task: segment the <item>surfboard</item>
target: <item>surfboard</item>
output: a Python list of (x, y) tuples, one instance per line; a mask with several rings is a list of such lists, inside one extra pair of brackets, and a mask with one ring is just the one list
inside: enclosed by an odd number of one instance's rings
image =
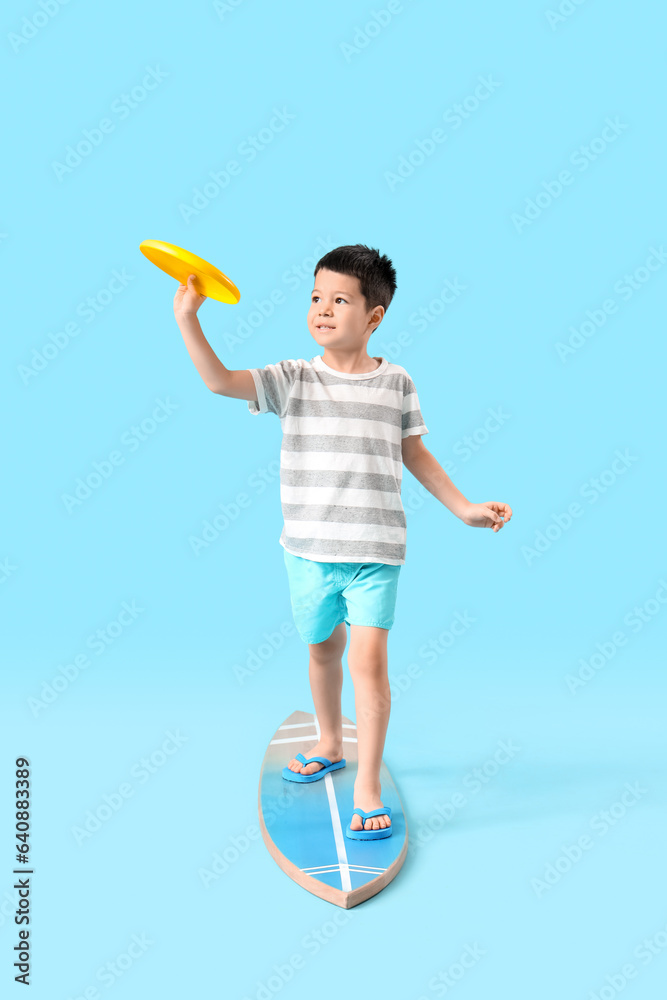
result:
[(277, 729), (269, 742), (260, 771), (258, 805), (259, 819), (263, 840), (269, 852), (281, 869), (299, 885), (321, 898), (344, 908), (351, 908), (378, 893), (397, 875), (407, 855), (408, 841), (407, 822), (395, 784), (383, 760), (380, 772), (382, 803), (392, 809), (393, 832), (390, 837), (367, 841), (352, 840), (344, 834), (353, 813), (353, 788), (357, 770), (357, 737), (355, 724), (343, 716), (343, 755), (347, 764), (314, 782), (301, 783), (283, 779), (282, 769), (299, 751), (309, 758), (309, 750), (319, 741), (320, 731), (316, 715), (296, 710)]

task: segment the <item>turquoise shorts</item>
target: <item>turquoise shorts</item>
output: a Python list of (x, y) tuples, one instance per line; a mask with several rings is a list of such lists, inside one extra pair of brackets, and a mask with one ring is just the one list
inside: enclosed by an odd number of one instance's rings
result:
[(336, 626), (344, 621), (352, 625), (372, 626), (388, 629), (393, 625), (400, 566), (374, 562), (363, 563), (343, 562), (321, 562), (294, 555), (283, 548), (285, 563), (288, 575), (294, 622), (301, 638), (306, 644), (317, 644), (328, 639)]

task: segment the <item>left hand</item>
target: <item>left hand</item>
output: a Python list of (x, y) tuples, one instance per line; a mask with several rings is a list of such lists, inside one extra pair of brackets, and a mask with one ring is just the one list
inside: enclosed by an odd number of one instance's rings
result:
[(487, 502), (480, 504), (471, 504), (462, 518), (465, 524), (476, 527), (491, 527), (495, 533), (500, 530), (510, 519), (512, 515), (512, 510), (508, 504), (497, 502)]

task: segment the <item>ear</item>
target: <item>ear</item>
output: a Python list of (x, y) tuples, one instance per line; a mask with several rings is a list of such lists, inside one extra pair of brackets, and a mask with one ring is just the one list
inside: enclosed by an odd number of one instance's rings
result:
[(372, 310), (371, 317), (371, 321), (374, 325), (371, 333), (375, 332), (375, 331), (379, 326), (385, 314), (385, 310), (383, 306), (378, 305)]

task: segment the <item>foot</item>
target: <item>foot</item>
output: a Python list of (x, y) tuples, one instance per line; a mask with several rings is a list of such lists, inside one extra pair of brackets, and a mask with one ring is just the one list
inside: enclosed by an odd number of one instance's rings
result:
[[(381, 785), (363, 786), (355, 784), (354, 789), (354, 808), (359, 808), (367, 812), (383, 807), (383, 803), (381, 799)], [(388, 814), (383, 814), (363, 820), (358, 814), (353, 813), (350, 823), (350, 830), (375, 830), (390, 827), (391, 821)]]
[[(333, 744), (321, 741), (307, 751), (303, 751), (303, 755), (307, 758), (318, 756), (325, 757), (333, 763), (339, 762), (343, 759), (342, 742), (338, 744)], [(308, 775), (322, 769), (324, 765), (318, 762), (314, 762), (307, 765), (303, 764), (294, 757), (289, 762), (287, 766), (292, 771)]]

